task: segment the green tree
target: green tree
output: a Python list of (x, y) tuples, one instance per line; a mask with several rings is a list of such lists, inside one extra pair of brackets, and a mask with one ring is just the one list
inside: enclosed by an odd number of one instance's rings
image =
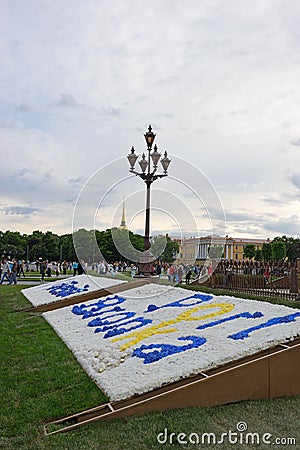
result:
[(144, 247), (144, 241), (143, 237), (130, 231), (117, 228), (109, 229), (105, 231), (95, 231), (96, 240), (100, 251), (107, 262), (112, 263), (115, 261), (137, 261), (138, 257), (138, 253), (143, 251)]
[(44, 248), (42, 243), (43, 237), (43, 232), (39, 230), (34, 230), (31, 235), (28, 236), (27, 241), (28, 246), (29, 250), (28, 253), (28, 258), (30, 261), (34, 261), (38, 259), (38, 258), (47, 259), (47, 255)]
[(95, 238), (95, 234), (94, 230), (79, 229), (73, 233), (73, 243), (75, 250), (78, 259), (83, 260), (90, 263), (92, 262), (95, 251), (95, 245), (96, 243)]
[(283, 242), (285, 243), (286, 249), (286, 257), (287, 255), (289, 261), (295, 261), (299, 256), (300, 258), (300, 239), (296, 238), (288, 237), (284, 235), (285, 236), (279, 237), (275, 237), (273, 241), (274, 242), (278, 241)]
[(119, 259), (117, 256), (116, 248), (115, 248), (112, 236), (111, 231), (112, 230), (108, 229), (104, 231), (96, 231), (95, 233), (96, 237), (96, 241), (101, 252), (103, 256), (107, 262), (112, 263), (116, 260)]
[(255, 245), (253, 244), (246, 244), (244, 247), (244, 254), (247, 259), (251, 259), (254, 258), (255, 254)]
[(134, 248), (135, 248), (140, 251), (143, 251), (144, 249), (144, 240), (143, 236), (140, 235), (132, 232), (130, 230), (129, 235), (130, 241)]
[(273, 241), (272, 245), (273, 255), (275, 260), (278, 261), (283, 260), (286, 256), (286, 246), (285, 242), (277, 240), (275, 241)]
[(261, 251), (262, 251), (262, 254), (263, 260), (268, 261), (272, 261), (273, 259), (273, 251), (272, 244), (270, 243), (263, 243)]
[(26, 238), (17, 231), (12, 231), (8, 230), (0, 233), (0, 256), (7, 256), (11, 258), (24, 258), (26, 251)]
[(45, 232), (45, 233), (39, 230), (35, 230), (31, 235), (26, 236), (26, 248), (27, 246), (26, 255), (28, 252), (28, 260), (34, 261), (40, 258), (46, 260), (54, 261), (59, 259), (59, 248), (60, 239), (58, 235), (50, 231)]
[(262, 254), (262, 250), (261, 249), (257, 249), (256, 248), (254, 257), (255, 261), (261, 261), (263, 258)]
[(168, 236), (166, 236), (166, 244), (165, 249), (161, 255), (159, 259), (162, 261), (164, 261), (170, 263), (174, 261), (179, 250), (179, 243), (173, 240)]
[(289, 261), (296, 261), (296, 259), (300, 257), (300, 240), (299, 238), (295, 239), (291, 237), (286, 245), (287, 250), (287, 254)]
[(58, 261), (60, 258), (60, 251), (59, 246), (60, 240), (58, 235), (51, 232), (52, 231), (47, 231), (43, 236), (42, 241), (43, 248), (43, 252), (47, 255), (47, 259), (51, 261)]
[(143, 243), (143, 239), (140, 235), (135, 235), (130, 231), (123, 229), (117, 228), (113, 228), (111, 231), (113, 240), (115, 260), (124, 261), (138, 261), (139, 259), (140, 252), (143, 251), (144, 246)]
[(74, 261), (77, 257), (75, 251), (73, 241), (73, 236), (70, 232), (70, 234), (67, 234), (60, 236), (59, 246), (60, 248), (60, 255), (62, 260), (70, 261)]

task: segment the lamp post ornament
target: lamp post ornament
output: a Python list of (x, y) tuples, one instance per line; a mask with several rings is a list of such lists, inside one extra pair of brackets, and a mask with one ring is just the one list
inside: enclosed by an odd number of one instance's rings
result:
[[(171, 161), (168, 157), (167, 151), (165, 151), (163, 159), (158, 151), (158, 146), (155, 144), (152, 150), (152, 146), (156, 136), (153, 132), (150, 124), (148, 130), (144, 135), (146, 141), (148, 154), (143, 153), (141, 159), (138, 161), (140, 166), (141, 172), (137, 172), (135, 169), (135, 165), (139, 157), (135, 152), (134, 146), (131, 149), (131, 153), (127, 156), (130, 166), (129, 171), (142, 179), (146, 185), (146, 200), (145, 223), (144, 248), (144, 261), (140, 263), (139, 271), (140, 275), (142, 272), (145, 277), (150, 276), (150, 266), (151, 254), (148, 252), (151, 246), (150, 239), (150, 192), (151, 184), (156, 180), (167, 176), (168, 167)], [(160, 161), (164, 172), (160, 174), (157, 173), (159, 160)]]

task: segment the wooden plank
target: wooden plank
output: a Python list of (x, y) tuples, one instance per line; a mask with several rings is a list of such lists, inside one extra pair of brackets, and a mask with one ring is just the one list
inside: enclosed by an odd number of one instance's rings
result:
[(273, 398), (285, 396), (292, 396), (300, 394), (300, 380), (299, 376), (300, 372), (300, 345), (295, 344), (290, 346), (290, 350), (286, 352), (273, 356), (270, 360), (270, 398)]

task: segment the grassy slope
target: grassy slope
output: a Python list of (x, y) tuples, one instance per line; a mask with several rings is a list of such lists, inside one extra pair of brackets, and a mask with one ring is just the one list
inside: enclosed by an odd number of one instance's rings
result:
[[(1, 313), (0, 330), (1, 365), (0, 369), (0, 399), (1, 403), (0, 420), (0, 448), (11, 450), (22, 449), (55, 449), (59, 450), (78, 449), (131, 450), (184, 448), (189, 449), (198, 448), (192, 444), (185, 445), (173, 444), (160, 445), (155, 438), (166, 426), (170, 432), (198, 433), (213, 432), (219, 434), (234, 428), (239, 421), (247, 421), (249, 432), (270, 433), (277, 437), (295, 437), (300, 446), (299, 420), (300, 416), (300, 397), (249, 402), (210, 408), (189, 408), (161, 413), (154, 413), (141, 417), (136, 417), (108, 422), (100, 422), (83, 427), (75, 431), (55, 436), (43, 436), (43, 423), (52, 418), (59, 418), (105, 402), (105, 397), (81, 368), (71, 353), (52, 329), (39, 314), (15, 312), (21, 308), (29, 305), (20, 292), (22, 286), (0, 286), (0, 309)], [(214, 446), (201, 446), (201, 448), (255, 448), (251, 446), (235, 446), (223, 444)], [(261, 444), (258, 448), (271, 448)]]

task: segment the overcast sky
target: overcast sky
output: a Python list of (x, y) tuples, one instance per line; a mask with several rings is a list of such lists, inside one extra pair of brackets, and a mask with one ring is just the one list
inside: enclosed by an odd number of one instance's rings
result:
[[(92, 220), (98, 229), (105, 229), (120, 223), (122, 199), (126, 196), (126, 220), (133, 231), (143, 232), (144, 183), (138, 178), (129, 174), (126, 156), (133, 144), (140, 155), (145, 149), (143, 134), (150, 123), (157, 134), (156, 141), (160, 151), (168, 150), (171, 156), (170, 177), (154, 183), (152, 230), (187, 235), (205, 234), (222, 230), (211, 219), (216, 207), (222, 205), (226, 219), (226, 234), (235, 237), (271, 238), (280, 235), (299, 236), (300, 232), (300, 4), (299, 0), (206, 0), (154, 0), (150, 2), (118, 0), (1, 0), (0, 29), (0, 168), (1, 174), (0, 231), (9, 229), (29, 233), (36, 229), (51, 230), (59, 234), (71, 232), (74, 209), (78, 196), (81, 216), (85, 209), (79, 192), (88, 193), (92, 207), (84, 212), (88, 227)], [(191, 162), (197, 177), (189, 184), (191, 167), (180, 159)], [(217, 192), (210, 196), (206, 189)]]

